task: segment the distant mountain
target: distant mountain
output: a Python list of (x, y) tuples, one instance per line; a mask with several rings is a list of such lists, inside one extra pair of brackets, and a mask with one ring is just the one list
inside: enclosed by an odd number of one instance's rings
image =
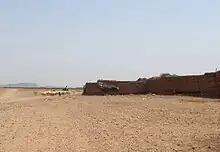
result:
[(14, 84), (10, 84), (0, 85), (0, 88), (64, 88), (64, 86), (59, 86), (45, 85), (39, 85), (35, 83), (16, 83)]
[(0, 87), (5, 87), (14, 88), (18, 87), (19, 88), (35, 88), (40, 86), (35, 83), (15, 83), (17, 84), (12, 84), (0, 85)]

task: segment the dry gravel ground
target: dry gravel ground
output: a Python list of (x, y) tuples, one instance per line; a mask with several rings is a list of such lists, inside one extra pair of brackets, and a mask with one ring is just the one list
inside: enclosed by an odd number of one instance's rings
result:
[[(154, 96), (108, 96), (104, 97), (92, 96), (72, 96), (50, 97), (35, 96), (31, 90), (6, 89), (8, 90), (0, 90), (0, 120), (0, 152), (85, 152), (136, 152), (173, 152), (178, 151), (193, 152), (220, 152), (220, 103), (207, 101), (203, 103), (189, 102), (190, 97)], [(201, 99), (205, 101), (209, 99)]]

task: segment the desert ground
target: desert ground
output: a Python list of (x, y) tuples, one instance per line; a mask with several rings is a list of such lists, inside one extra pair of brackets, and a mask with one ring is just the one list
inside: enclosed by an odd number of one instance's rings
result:
[(188, 152), (220, 152), (220, 103), (214, 100), (198, 98), (175, 96), (141, 95), (113, 96), (82, 96), (74, 93), (69, 95), (59, 96), (42, 96), (38, 93), (45, 90), (33, 89), (0, 89), (0, 152), (175, 152), (179, 151)]

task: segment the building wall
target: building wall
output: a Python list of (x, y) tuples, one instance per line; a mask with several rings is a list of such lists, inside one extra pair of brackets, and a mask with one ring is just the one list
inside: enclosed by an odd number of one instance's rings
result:
[(132, 82), (124, 83), (119, 83), (119, 88), (120, 88), (119, 90), (119, 94), (125, 94), (123, 95), (128, 94), (144, 94), (146, 91), (145, 83), (141, 82), (142, 83), (138, 82), (136, 82), (130, 81)]
[[(118, 94), (142, 94), (146, 92), (146, 88), (144, 83), (136, 82), (137, 81), (123, 82), (117, 82), (117, 84), (114, 80), (112, 83), (108, 81), (107, 84), (111, 84), (119, 86), (120, 89), (119, 90)], [(99, 89), (98, 82), (95, 83), (86, 83), (84, 91), (85, 96), (86, 95), (102, 95), (104, 94), (100, 88)]]
[(93, 83), (86, 83), (84, 87), (84, 91), (83, 94), (86, 95), (103, 95), (103, 92), (102, 91), (99, 87), (97, 82)]
[(146, 82), (146, 93), (150, 93), (148, 92), (159, 94), (172, 94), (176, 93), (183, 94), (199, 96), (218, 97), (220, 94), (220, 72), (215, 72), (217, 73), (207, 73), (203, 75), (191, 76), (170, 77), (166, 77), (155, 80), (149, 80), (149, 78)]
[[(206, 73), (203, 75), (182, 76), (174, 77), (164, 77), (156, 79), (148, 79), (145, 81), (113, 81), (112, 84), (117, 84), (119, 87), (119, 94), (134, 94), (153, 93), (165, 95), (178, 94), (188, 95), (199, 96), (216, 97), (220, 97), (220, 71), (217, 72), (210, 73)], [(101, 95), (103, 94), (101, 90), (98, 86), (98, 83), (86, 83), (85, 92), (86, 95)], [(101, 81), (105, 82), (105, 79)], [(112, 83), (110, 82), (108, 81), (108, 83)]]

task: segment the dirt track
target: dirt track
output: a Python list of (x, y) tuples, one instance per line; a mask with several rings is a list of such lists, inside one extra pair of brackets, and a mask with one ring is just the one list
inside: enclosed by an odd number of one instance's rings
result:
[(112, 96), (100, 97), (94, 96), (90, 97), (84, 96), (76, 96), (46, 97), (34, 96), (33, 90), (16, 90), (1, 90), (0, 97), (0, 152), (25, 152), (23, 151), (50, 152), (59, 151), (61, 152), (68, 151), (81, 152), (85, 151), (92, 152), (126, 152), (130, 151), (147, 152), (159, 151), (164, 152), (181, 151), (220, 152), (220, 103), (214, 102), (195, 103), (187, 101), (190, 97), (174, 97), (152, 96)]

